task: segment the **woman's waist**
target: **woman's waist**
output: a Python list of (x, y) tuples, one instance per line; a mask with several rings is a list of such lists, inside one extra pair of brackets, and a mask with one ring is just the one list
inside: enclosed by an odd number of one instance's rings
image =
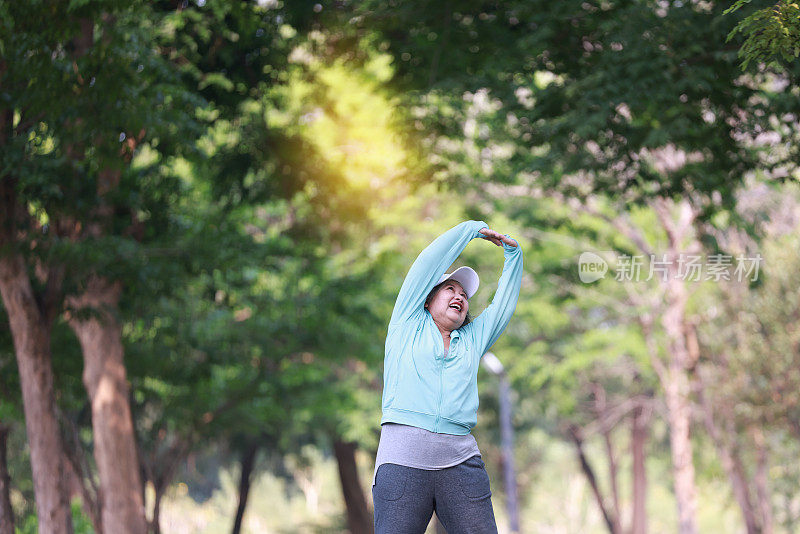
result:
[(378, 448), (377, 460), (381, 460), (381, 463), (398, 463), (391, 460), (402, 459), (407, 466), (410, 462), (422, 468), (434, 468), (450, 463), (455, 458), (460, 458), (467, 454), (480, 454), (475, 438), (470, 434), (459, 435), (433, 432), (425, 429), (409, 425), (393, 423), (384, 423), (381, 428), (381, 435)]

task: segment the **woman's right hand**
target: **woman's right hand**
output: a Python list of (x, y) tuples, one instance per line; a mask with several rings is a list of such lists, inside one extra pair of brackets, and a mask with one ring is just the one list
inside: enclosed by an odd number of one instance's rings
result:
[(509, 237), (500, 233), (489, 228), (484, 228), (478, 231), (482, 234), (482, 238), (487, 240), (497, 245), (502, 247), (504, 243), (510, 246), (514, 247), (518, 246), (517, 242)]

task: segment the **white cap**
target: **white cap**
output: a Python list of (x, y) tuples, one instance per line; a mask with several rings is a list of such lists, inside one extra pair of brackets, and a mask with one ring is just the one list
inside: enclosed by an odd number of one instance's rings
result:
[(450, 273), (444, 274), (439, 280), (436, 285), (440, 284), (446, 280), (452, 279), (459, 283), (465, 290), (468, 299), (472, 297), (476, 292), (479, 286), (479, 278), (476, 272), (471, 268), (467, 266), (463, 266)]

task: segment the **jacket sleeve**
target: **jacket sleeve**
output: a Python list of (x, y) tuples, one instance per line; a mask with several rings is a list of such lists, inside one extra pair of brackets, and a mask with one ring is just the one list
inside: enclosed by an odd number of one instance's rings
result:
[(424, 301), (427, 295), (447, 269), (457, 258), (469, 242), (473, 239), (480, 236), (479, 230), (489, 226), (483, 221), (466, 221), (452, 228), (438, 237), (420, 253), (409, 270), (399, 292), (390, 321), (390, 325), (397, 324), (410, 320), (423, 310)]
[(504, 244), (504, 267), (498, 283), (498, 288), (489, 306), (474, 320), (466, 327), (473, 330), (474, 340), (481, 356), (494, 344), (506, 327), (515, 310), (520, 290), (522, 275), (522, 253), (520, 245), (514, 247)]

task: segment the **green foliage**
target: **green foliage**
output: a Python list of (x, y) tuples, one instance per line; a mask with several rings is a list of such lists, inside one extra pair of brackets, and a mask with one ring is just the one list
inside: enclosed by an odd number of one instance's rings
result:
[[(64, 293), (75, 291), (90, 272), (123, 282), (121, 310), (136, 426), (149, 477), (162, 477), (178, 452), (172, 445), (227, 441), (236, 446), (244, 439), (262, 439), (280, 453), (336, 435), (368, 440), (373, 436), (358, 414), (377, 405), (375, 388), (357, 389), (376, 378), (382, 326), (374, 314), (372, 257), (350, 248), (342, 254), (343, 243), (362, 230), (374, 181), (404, 177), (406, 159), (392, 130), (391, 102), (376, 87), (391, 74), (386, 60), (377, 56), (364, 71), (319, 60), (313, 65), (288, 61), (290, 52), (306, 38), (288, 24), (307, 24), (297, 4), (275, 9), (252, 3), (212, 3), (175, 9), (173, 5), (140, 3), (126, 7), (91, 1), (29, 6), (3, 4), (3, 101), (14, 103), (15, 125), (0, 152), (4, 180), (13, 180), (22, 204), (29, 206), (30, 218), (20, 218), (21, 249), (34, 261), (65, 267)], [(55, 364), (60, 399), (66, 414), (91, 438), (74, 337), (63, 339), (59, 323)], [(301, 117), (319, 108), (332, 111), (320, 124), (304, 126)], [(93, 21), (90, 43), (80, 43), (88, 31), (82, 22)], [(361, 155), (342, 152), (350, 139)], [(13, 373), (3, 375), (3, 385), (15, 386)], [(106, 189), (109, 170), (119, 181)], [(392, 199), (387, 188), (381, 198)]]
[[(197, 134), (193, 114), (201, 100), (179, 85), (169, 66), (152, 46), (150, 12), (145, 3), (123, 6), (106, 2), (58, 3), (8, 4), (4, 19), (3, 45), (6, 52), (2, 75), (4, 100), (10, 104), (15, 120), (0, 151), (4, 180), (15, 181), (19, 205), (28, 206), (33, 217), (17, 219), (20, 239), (16, 246), (28, 255), (52, 265), (59, 264), (67, 268), (66, 291), (72, 291), (89, 270), (105, 270), (112, 279), (138, 271), (139, 263), (123, 261), (140, 256), (139, 243), (157, 234), (164, 206), (174, 196), (176, 181), (145, 168), (132, 173), (126, 164), (143, 145), (167, 154), (177, 152), (180, 138)], [(144, 235), (140, 235), (143, 220), (153, 219)], [(98, 237), (97, 225), (104, 228)]]
[[(254, 440), (278, 456), (300, 448), (303, 443), (325, 444), (333, 435), (372, 443), (378, 392), (373, 385), (379, 374), (383, 324), (374, 311), (381, 304), (373, 295), (381, 291), (375, 269), (381, 258), (347, 242), (370, 238), (366, 227), (380, 214), (372, 212), (374, 200), (388, 205), (411, 160), (398, 137), (391, 102), (378, 85), (392, 73), (384, 55), (365, 60), (363, 69), (327, 57), (322, 37), (302, 41), (286, 22), (292, 13), (241, 5), (211, 5), (165, 12), (158, 40), (189, 88), (196, 87), (207, 104), (197, 113), (207, 128), (191, 150), (183, 150), (178, 158), (164, 157), (156, 146), (139, 151), (130, 168), (133, 176), (166, 176), (175, 183), (175, 193), (162, 196), (160, 232), (130, 259), (138, 264), (138, 277), (127, 279), (123, 305), (129, 374), (133, 387), (136, 426), (145, 451), (150, 452), (156, 471), (176, 442), (229, 445), (232, 452)], [(292, 45), (299, 60), (286, 61)], [(379, 182), (383, 186), (377, 195), (372, 190)]]
[[(797, 206), (798, 187), (790, 186), (777, 191), (764, 191), (755, 194), (763, 197), (748, 206), (748, 215), (758, 221), (762, 237), (758, 244), (758, 253), (763, 257), (757, 281), (731, 281), (721, 285), (705, 299), (714, 304), (705, 311), (709, 319), (699, 327), (700, 342), (704, 350), (698, 373), (702, 377), (705, 394), (713, 400), (712, 409), (720, 427), (727, 424), (728, 432), (722, 436), (723, 441), (739, 454), (744, 474), (757, 472), (761, 453), (768, 455), (773, 498), (782, 501), (795, 492), (790, 481), (798, 479), (795, 464), (789, 458), (795, 455), (800, 436), (800, 409), (794, 392), (800, 385), (800, 378), (795, 370), (798, 365), (796, 348), (800, 342), (800, 335), (793, 325), (800, 310), (800, 301), (794, 289), (798, 283), (797, 247), (800, 243), (796, 222), (782, 223), (772, 202), (780, 197), (788, 205)], [(792, 531), (800, 518), (796, 512), (775, 507), (775, 520), (788, 532)]]
[[(693, 197), (717, 229), (747, 227), (732, 209), (741, 181), (756, 168), (783, 179), (797, 174), (796, 88), (790, 64), (785, 87), (766, 74), (741, 73), (734, 51), (723, 40), (748, 35), (741, 53), (751, 63), (797, 50), (795, 3), (736, 22), (730, 10), (711, 3), (605, 2), (337, 2), (252, 2), (118, 3), (92, 0), (0, 4), (1, 99), (14, 115), (0, 152), (0, 180), (12, 179), (26, 209), (17, 246), (31, 261), (66, 267), (64, 292), (75, 291), (92, 271), (122, 282), (120, 310), (137, 437), (150, 479), (171, 476), (170, 462), (186, 451), (216, 455), (207, 471), (224, 470), (253, 441), (267, 451), (260, 467), (288, 475), (316, 461), (333, 436), (357, 441), (370, 452), (376, 444), (384, 331), (396, 292), (413, 257), (442, 230), (466, 218), (479, 218), (520, 240), (526, 258), (523, 290), (514, 319), (495, 347), (517, 392), (516, 425), (521, 434), (522, 480), (531, 489), (542, 461), (551, 463), (544, 476), (574, 482), (561, 468), (568, 453), (558, 439), (569, 425), (591, 426), (598, 387), (612, 404), (653, 395), (657, 382), (632, 303), (621, 285), (608, 279), (589, 287), (576, 280), (575, 257), (583, 249), (632, 252), (632, 244), (604, 219), (576, 213), (569, 199), (593, 197), (609, 219), (623, 212), (654, 245), (665, 239), (645, 203), (656, 196)], [(791, 376), (796, 360), (769, 358), (774, 350), (790, 355), (797, 340), (782, 330), (795, 316), (788, 295), (795, 279), (772, 276), (736, 324), (734, 313), (720, 320), (743, 327), (756, 342), (743, 351), (737, 373), (751, 381), (739, 409), (751, 421), (763, 416), (775, 425), (772, 444), (793, 453), (798, 443), (779, 422), (797, 415), (789, 389), (776, 392), (775, 384)], [(82, 387), (79, 346), (61, 320), (52, 332), (59, 405), (88, 446), (92, 428)], [(0, 420), (18, 422), (22, 417), (9, 331), (0, 328)], [(503, 255), (478, 241), (461, 258), (482, 272), (483, 286), (474, 301), (476, 313), (489, 301)], [(497, 435), (493, 379), (482, 375), (481, 447), (490, 458)], [(692, 310), (700, 314), (721, 296), (705, 285), (693, 293)], [(652, 454), (659, 470), (668, 439), (656, 424)], [(81, 20), (92, 22), (92, 46), (78, 53)], [(777, 479), (788, 496), (794, 471), (786, 468)], [(109, 169), (120, 179), (111, 190), (100, 192)], [(725, 383), (717, 394), (735, 396), (737, 382)], [(778, 137), (774, 144), (754, 142), (759, 133)], [(667, 485), (656, 490), (657, 500), (671, 499)], [(30, 483), (14, 482), (28, 500)], [(654, 287), (636, 288), (652, 298)]]
[[(71, 503), (72, 519), (73, 530), (75, 534), (95, 534), (90, 520), (83, 513), (80, 502), (76, 500)], [(37, 516), (34, 513), (25, 517), (15, 528), (15, 534), (35, 534), (39, 533)]]
[[(416, 90), (407, 95), (419, 109), (421, 128), (437, 134), (436, 153), (448, 182), (479, 188), (483, 182), (514, 183), (580, 197), (595, 193), (611, 195), (626, 203), (643, 202), (654, 195), (677, 196), (692, 190), (709, 213), (732, 205), (733, 193), (746, 172), (762, 164), (766, 152), (748, 140), (758, 132), (772, 130), (769, 121), (780, 120), (783, 107), (796, 100), (789, 88), (771, 93), (757, 84), (742, 83), (735, 56), (723, 43), (734, 22), (718, 4), (661, 5), (649, 2), (523, 2), (494, 4), (470, 2), (430, 10), (414, 2), (383, 8), (376, 3), (359, 3), (360, 27), (376, 26), (399, 62), (397, 80)], [(791, 154), (775, 154), (785, 166), (795, 169)], [(796, 135), (796, 127), (779, 128), (787, 141)], [(684, 159), (674, 162), (674, 153), (684, 154)], [(442, 70), (433, 67), (440, 57)]]
[[(731, 41), (738, 33), (745, 38), (738, 55), (742, 61), (741, 68), (745, 71), (750, 63), (762, 63), (775, 66), (780, 66), (781, 62), (790, 63), (800, 55), (800, 6), (795, 2), (788, 0), (782, 0), (769, 7), (757, 10), (740, 21), (728, 35), (726, 41)], [(736, 12), (751, 0), (738, 0), (723, 13), (727, 14)]]

